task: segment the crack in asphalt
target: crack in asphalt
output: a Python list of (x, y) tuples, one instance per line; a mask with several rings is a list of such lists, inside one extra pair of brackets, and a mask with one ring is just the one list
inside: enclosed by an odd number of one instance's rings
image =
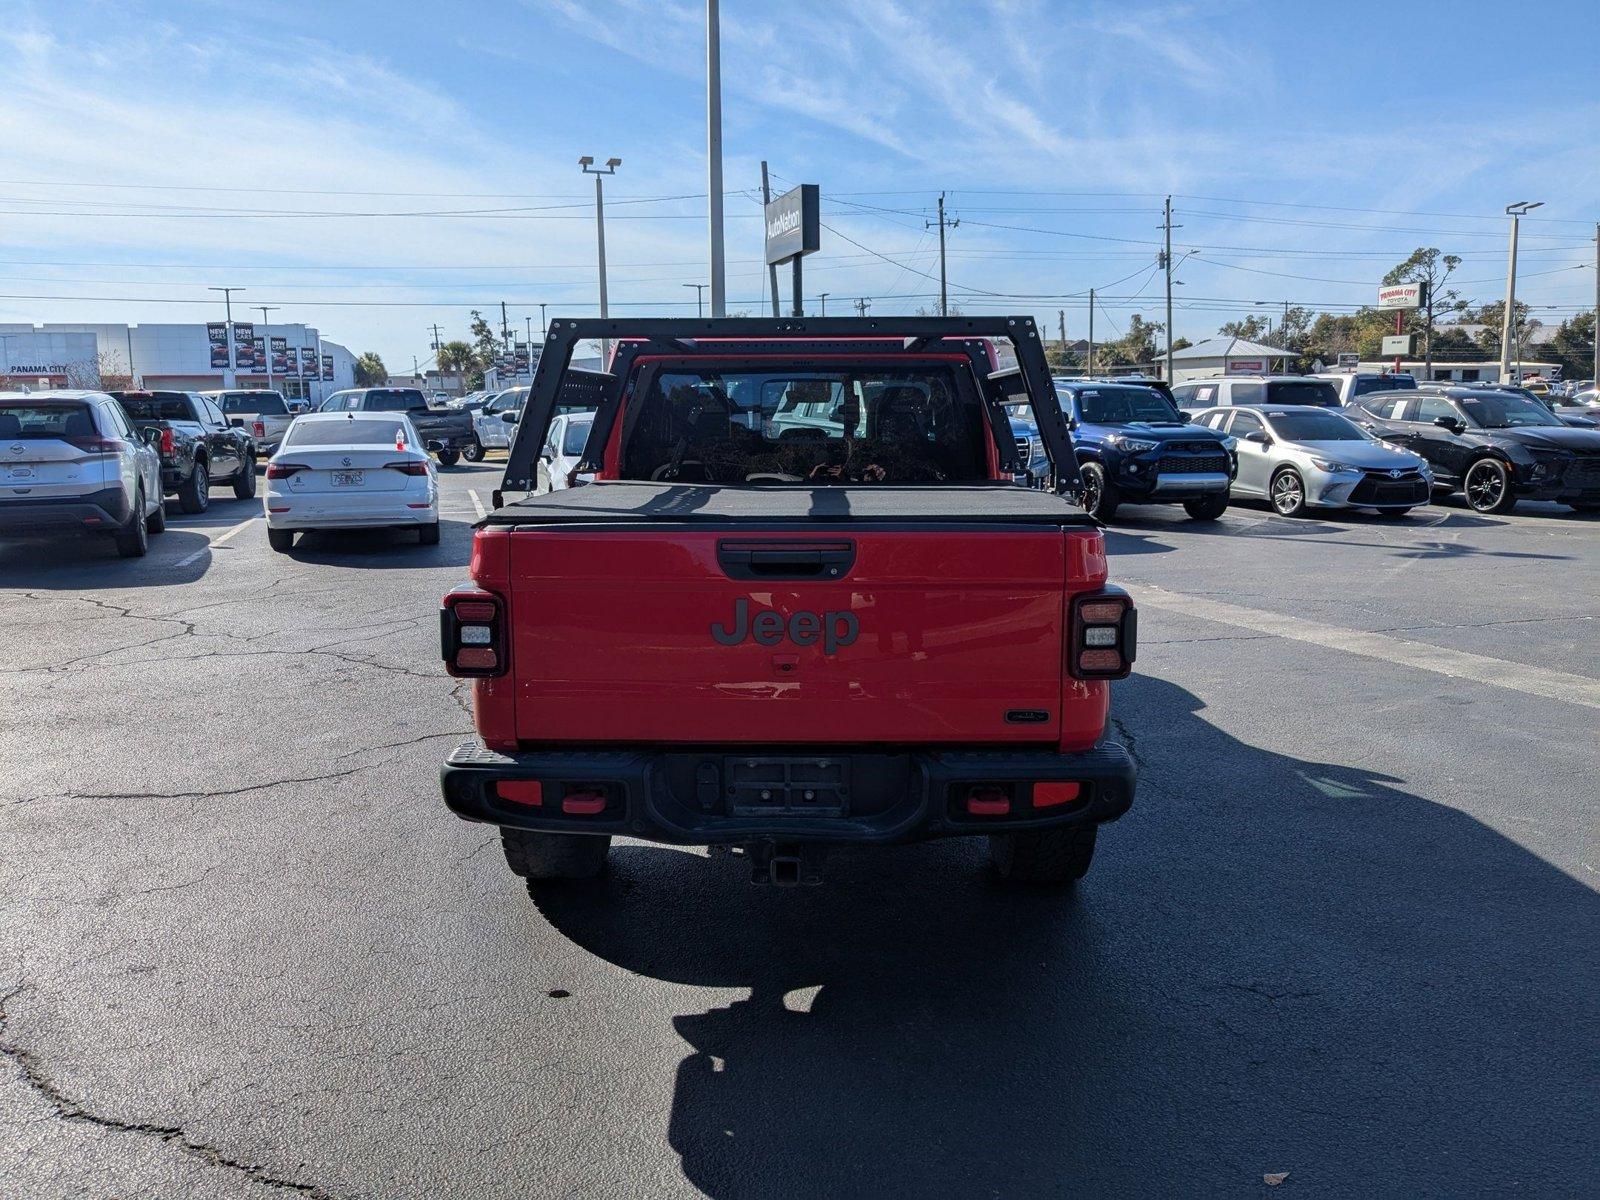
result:
[[(291, 784), (331, 781), (374, 768), (383, 763), (369, 763), (333, 772), (306, 776), (285, 778), (229, 789), (167, 793), (148, 792), (142, 793), (85, 793), (69, 792), (55, 793), (43, 799), (96, 800), (175, 800), (226, 797), (247, 794)], [(32, 802), (24, 800), (15, 802), (20, 805)]]
[(208, 1165), (235, 1172), (264, 1187), (295, 1193), (316, 1200), (338, 1200), (335, 1196), (319, 1185), (276, 1175), (264, 1166), (235, 1158), (216, 1147), (194, 1138), (181, 1126), (129, 1121), (94, 1111), (81, 1101), (70, 1096), (50, 1077), (35, 1054), (10, 1037), (10, 1004), (30, 986), (22, 982), (0, 999), (0, 1056), (15, 1065), (24, 1084), (49, 1105), (57, 1118), (66, 1122), (91, 1125), (103, 1129), (155, 1138)]

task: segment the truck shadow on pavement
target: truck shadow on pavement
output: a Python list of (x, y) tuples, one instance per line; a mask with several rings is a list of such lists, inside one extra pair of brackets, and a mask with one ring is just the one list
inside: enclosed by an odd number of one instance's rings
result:
[(1133, 812), (1104, 831), (1096, 865), (1075, 895), (1010, 893), (995, 888), (973, 843), (951, 842), (836, 858), (822, 889), (771, 891), (744, 884), (742, 860), (636, 846), (615, 848), (610, 876), (583, 889), (534, 888), (537, 906), (574, 943), (634, 973), (687, 986), (750, 990), (672, 1021), (691, 1050), (678, 1068), (667, 1136), (689, 1182), (710, 1196), (1199, 1195), (1259, 1186), (1269, 1171), (1328, 1195), (1571, 1194), (1600, 1158), (1600, 1135), (1592, 1117), (1600, 904), (1594, 892), (1468, 815), (1412, 794), (1394, 777), (1261, 751), (1210, 725), (1196, 696), (1167, 682), (1139, 676), (1118, 686), (1117, 713), (1148, 768)]

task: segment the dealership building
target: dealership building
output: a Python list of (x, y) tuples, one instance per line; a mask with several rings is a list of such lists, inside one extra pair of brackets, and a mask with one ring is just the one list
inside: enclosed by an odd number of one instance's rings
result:
[(212, 323), (182, 324), (0, 324), (0, 389), (34, 388), (128, 388), (165, 389), (202, 391), (226, 388), (273, 388), (292, 398), (320, 399), (336, 390), (355, 386), (354, 357), (346, 347), (323, 337), (318, 329), (305, 324)]

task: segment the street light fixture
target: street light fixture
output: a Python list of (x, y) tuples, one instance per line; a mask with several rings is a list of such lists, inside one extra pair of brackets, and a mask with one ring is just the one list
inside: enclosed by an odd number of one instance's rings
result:
[(680, 285), (686, 288), (694, 288), (697, 293), (697, 317), (703, 317), (703, 295), (705, 288), (709, 285), (703, 284), (688, 283)]
[[(1508, 261), (1508, 271), (1505, 306), (1502, 319), (1499, 378), (1502, 383), (1510, 380), (1514, 316), (1519, 224), (1520, 218), (1544, 203), (1523, 201), (1506, 206), (1505, 212), (1511, 219)], [(1520, 346), (1517, 353), (1518, 366), (1516, 382), (1520, 383)]]
[[(594, 167), (594, 156), (583, 156), (578, 160), (583, 173), (595, 176), (600, 317), (608, 317), (607, 273), (606, 266), (603, 203), (603, 177), (614, 174), (622, 159), (616, 157), (608, 158), (603, 168)], [(601, 368), (605, 370), (610, 348), (609, 339), (602, 338), (600, 343), (601, 355)]]

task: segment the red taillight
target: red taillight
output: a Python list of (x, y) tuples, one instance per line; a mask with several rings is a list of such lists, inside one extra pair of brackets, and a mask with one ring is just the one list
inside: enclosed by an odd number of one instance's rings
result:
[(425, 462), (417, 461), (404, 461), (402, 462), (393, 462), (385, 464), (385, 469), (395, 470), (404, 475), (418, 477), (428, 475), (428, 469)]
[(306, 465), (287, 463), (269, 462), (266, 473), (267, 479), (282, 479), (289, 478), (298, 473), (309, 469)]
[(92, 454), (119, 453), (127, 448), (127, 444), (123, 439), (94, 436), (64, 438), (69, 445)]
[(259, 420), (255, 420), (252, 424), (253, 435), (258, 438), (264, 438), (266, 433), (264, 421)]
[(503, 675), (508, 667), (504, 605), (497, 596), (480, 590), (465, 588), (445, 596), (441, 613), (441, 651), (448, 673), (453, 676), (477, 677)]
[(1077, 801), (1081, 793), (1081, 785), (1076, 782), (1041, 781), (1034, 783), (1032, 793), (1032, 804), (1035, 809), (1059, 806)]
[(172, 456), (175, 452), (175, 443), (173, 431), (169, 428), (162, 428), (160, 432), (160, 453), (164, 456)]
[(494, 785), (496, 796), (500, 799), (514, 803), (531, 806), (541, 806), (543, 801), (542, 784), (536, 780), (499, 780)]
[(1137, 612), (1130, 597), (1117, 589), (1077, 597), (1072, 603), (1068, 637), (1068, 670), (1074, 677), (1090, 679), (1110, 679), (1123, 678), (1130, 674), (1136, 656)]

